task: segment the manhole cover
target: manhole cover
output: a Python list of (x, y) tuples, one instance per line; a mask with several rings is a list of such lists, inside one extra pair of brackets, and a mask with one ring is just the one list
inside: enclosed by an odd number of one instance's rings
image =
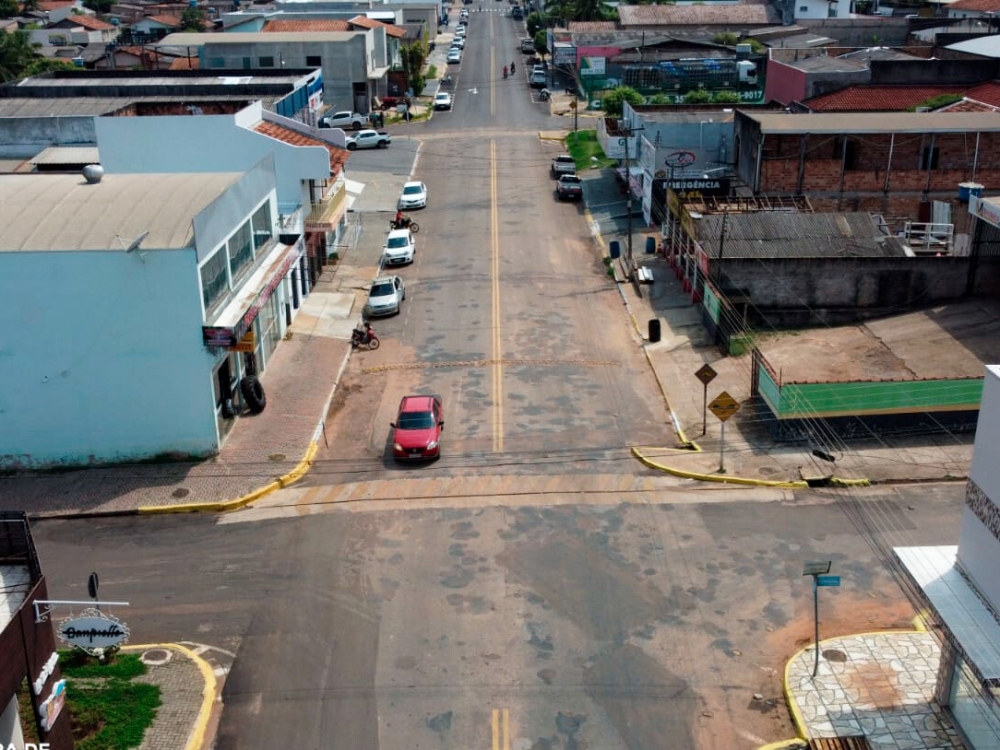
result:
[(845, 652), (837, 649), (830, 649), (822, 652), (822, 656), (828, 661), (841, 663), (847, 661), (847, 656)]
[(276, 454), (270, 454), (269, 457), (270, 460), (277, 462), (286, 460), (286, 454), (274, 453)]
[(154, 649), (143, 652), (139, 660), (150, 666), (161, 666), (169, 662), (172, 657), (172, 653), (166, 649)]
[(189, 489), (183, 488), (177, 488), (171, 493), (172, 497), (179, 499), (187, 497), (190, 493)]
[(769, 467), (762, 467), (759, 469), (759, 473), (765, 476), (771, 476), (779, 472), (777, 469)]

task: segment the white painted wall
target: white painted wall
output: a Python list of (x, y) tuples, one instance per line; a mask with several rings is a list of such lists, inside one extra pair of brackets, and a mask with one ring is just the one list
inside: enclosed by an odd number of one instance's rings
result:
[[(997, 447), (1000, 443), (1000, 366), (987, 366), (975, 441), (970, 477), (995, 505), (1000, 505), (1000, 465), (997, 461)], [(972, 578), (980, 592), (990, 601), (995, 608), (1000, 608), (1000, 578), (996, 574), (1000, 560), (1000, 543), (980, 520), (966, 507), (963, 513), (962, 527), (958, 553), (958, 559), (966, 573)]]
[(278, 203), (297, 205), (310, 202), (303, 181), (330, 179), (330, 154), (324, 146), (295, 146), (278, 141), (251, 129), (260, 119), (260, 102), (233, 115), (162, 116), (94, 118), (102, 166), (109, 173), (229, 172), (248, 170), (269, 154), (274, 156)]
[(195, 249), (165, 250), (143, 248), (143, 257), (121, 251), (37, 252), (0, 252), (0, 297), (7, 312), (0, 361), (0, 464), (38, 465), (133, 459), (165, 453), (208, 454), (217, 450), (218, 439), (214, 414), (212, 359), (202, 343), (201, 297)]
[[(795, 20), (804, 19), (825, 19), (830, 17), (831, 4), (824, 0), (791, 0), (794, 4), (794, 16)], [(832, 5), (836, 18), (849, 18), (851, 13), (851, 0), (840, 0)]]

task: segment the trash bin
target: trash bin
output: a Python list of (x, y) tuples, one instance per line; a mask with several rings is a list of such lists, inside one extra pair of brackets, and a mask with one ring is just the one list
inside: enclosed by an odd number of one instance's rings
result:
[(620, 249), (620, 245), (619, 241), (615, 240), (610, 242), (609, 249), (609, 254), (610, 258), (614, 259), (618, 259), (621, 253)]
[(655, 238), (651, 237), (646, 238), (645, 250), (646, 254), (655, 254), (656, 250), (656, 243)]
[(650, 343), (655, 343), (661, 341), (661, 325), (660, 320), (657, 318), (648, 320), (648, 339)]

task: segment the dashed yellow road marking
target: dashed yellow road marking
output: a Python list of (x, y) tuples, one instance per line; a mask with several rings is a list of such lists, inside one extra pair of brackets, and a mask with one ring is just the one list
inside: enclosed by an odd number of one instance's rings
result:
[(508, 708), (498, 709), (492, 709), (492, 750), (510, 750), (511, 745), (510, 740), (510, 713)]
[(564, 366), (587, 367), (615, 367), (620, 366), (620, 362), (609, 360), (558, 359), (525, 359), (507, 358), (499, 361), (491, 358), (472, 360), (436, 362), (421, 362), (401, 363), (368, 367), (361, 370), (362, 374), (371, 374), (390, 371), (432, 369), (456, 367), (491, 367), (497, 364), (509, 366)]
[(493, 343), (492, 351), (493, 367), (493, 452), (503, 453), (504, 430), (503, 419), (503, 358), (501, 340), (501, 333), (499, 269), (499, 225), (497, 171), (497, 152), (495, 139), (490, 141), (491, 168), (491, 242), (492, 264), (492, 321)]

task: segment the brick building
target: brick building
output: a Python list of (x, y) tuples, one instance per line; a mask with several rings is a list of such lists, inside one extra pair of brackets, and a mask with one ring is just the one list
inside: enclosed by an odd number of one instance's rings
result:
[(932, 199), (952, 203), (956, 232), (967, 229), (967, 212), (959, 200), (959, 183), (980, 182), (987, 192), (1000, 188), (1000, 114), (994, 112), (773, 114), (737, 111), (733, 154), (737, 172), (755, 194), (808, 194), (813, 206), (820, 211), (872, 211), (929, 222)]
[[(23, 747), (27, 736), (37, 736), (42, 743), (49, 743), (51, 750), (73, 750), (69, 712), (56, 694), (60, 678), (58, 665), (53, 658), (56, 651), (56, 641), (50, 619), (38, 624), (36, 620), (34, 602), (48, 599), (45, 577), (42, 573), (25, 514), (18, 512), (0, 512), (0, 747)], [(32, 706), (26, 716), (24, 709), (25, 705)], [(24, 730), (33, 725), (34, 732)]]

